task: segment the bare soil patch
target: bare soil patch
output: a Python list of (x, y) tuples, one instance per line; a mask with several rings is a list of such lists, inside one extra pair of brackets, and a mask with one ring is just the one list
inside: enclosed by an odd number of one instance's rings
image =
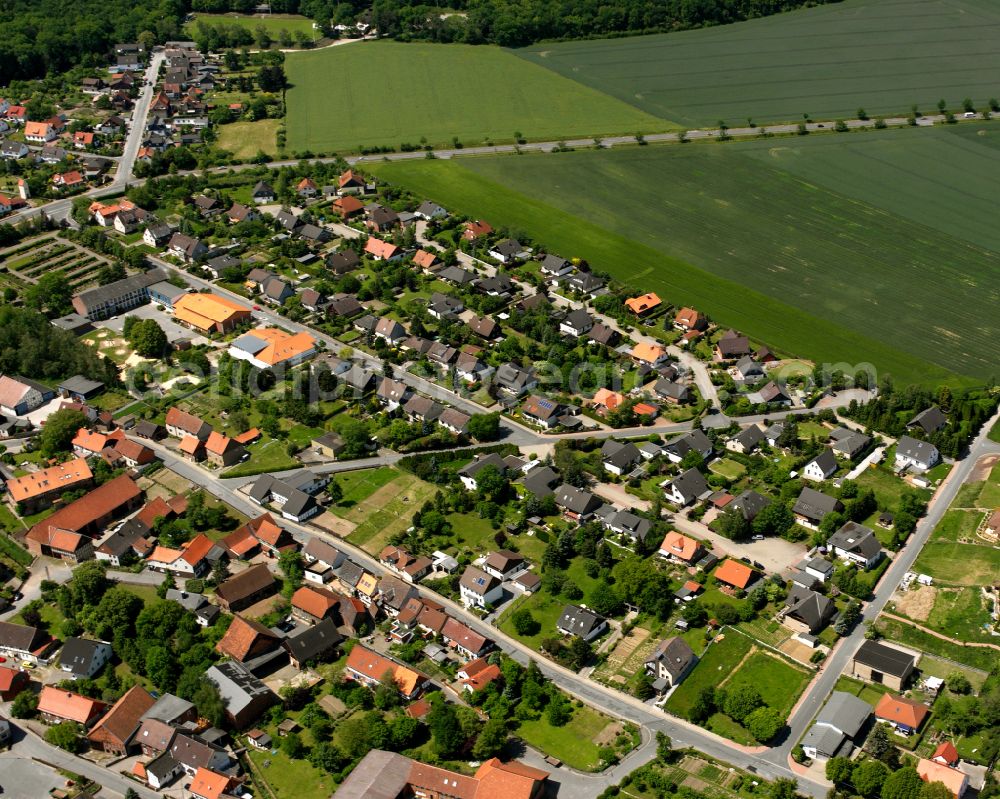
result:
[(616, 738), (623, 728), (622, 722), (611, 722), (594, 737), (594, 743), (600, 746), (609, 746), (613, 744)]
[(932, 586), (922, 586), (906, 591), (896, 602), (896, 612), (916, 621), (926, 621), (933, 609), (937, 594), (937, 589)]

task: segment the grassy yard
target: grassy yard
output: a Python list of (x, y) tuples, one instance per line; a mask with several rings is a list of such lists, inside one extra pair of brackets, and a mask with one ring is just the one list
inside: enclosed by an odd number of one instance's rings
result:
[(924, 489), (917, 489), (907, 484), (887, 469), (876, 466), (865, 469), (855, 480), (861, 488), (870, 488), (874, 493), (879, 506), (894, 510), (898, 507), (899, 501), (904, 492), (914, 492), (926, 500), (930, 498), (931, 492)]
[(740, 463), (734, 460), (727, 458), (723, 458), (711, 462), (708, 467), (711, 472), (721, 475), (726, 478), (733, 481), (739, 480), (746, 472), (746, 468)]
[(585, 705), (574, 708), (571, 720), (562, 727), (554, 727), (543, 717), (537, 720), (522, 722), (515, 733), (531, 746), (559, 759), (572, 768), (583, 771), (596, 771), (601, 763), (597, 745), (594, 740), (611, 721), (606, 717)]
[(721, 682), (732, 675), (736, 667), (750, 652), (753, 647), (752, 639), (737, 633), (729, 633), (722, 641), (717, 640), (710, 645), (697, 665), (671, 696), (666, 705), (667, 710), (686, 719), (703, 687), (718, 687)]
[(874, 707), (886, 692), (886, 689), (849, 677), (843, 676), (836, 681), (835, 690), (849, 693), (860, 698)]
[[(516, 638), (526, 645), (534, 649), (539, 649), (543, 640), (559, 635), (556, 629), (556, 623), (560, 617), (567, 601), (550, 595), (544, 591), (539, 591), (530, 596), (519, 597), (504, 611), (498, 625), (502, 631)], [(534, 619), (539, 625), (539, 632), (531, 636), (517, 634), (511, 622), (511, 615), (522, 607), (530, 611)]]
[(914, 567), (919, 572), (928, 574), (943, 582), (964, 585), (981, 585), (995, 582), (1000, 571), (1000, 549), (984, 545), (958, 543), (941, 540), (930, 540), (922, 549)]
[(350, 542), (365, 549), (376, 556), (391, 536), (406, 529), (410, 525), (413, 515), (436, 491), (436, 487), (411, 475), (401, 473), (396, 479), (387, 483), (344, 513), (337, 514), (358, 525), (347, 538)]
[(288, 455), (286, 442), (278, 439), (271, 439), (265, 435), (257, 442), (249, 446), (248, 450), (251, 456), (248, 460), (227, 470), (222, 474), (222, 478), (229, 478), (294, 469), (301, 465), (294, 457)]
[[(624, 149), (544, 155), (500, 156), (454, 161), (420, 160), (372, 165), (379, 176), (433, 198), (452, 210), (503, 225), (567, 257), (578, 257), (639, 289), (657, 291), (675, 303), (697, 306), (723, 325), (735, 327), (777, 349), (821, 362), (870, 362), (900, 381), (916, 383), (967, 383), (989, 375), (1000, 358), (1000, 337), (983, 337), (976, 320), (994, 318), (984, 286), (1000, 251), (1000, 233), (989, 212), (990, 177), (1000, 155), (1000, 124), (985, 121), (975, 126), (853, 133), (846, 137), (818, 137)], [(888, 309), (878, 300), (907, 287), (910, 308)], [(947, 225), (934, 212), (942, 193), (952, 200)], [(889, 314), (879, 336), (872, 335), (871, 315)], [(928, 331), (919, 320), (930, 311), (940, 315), (939, 325)], [(886, 192), (867, 193), (875, 169)], [(789, 295), (787, 280), (801, 279), (806, 289)], [(951, 265), (962, 269), (963, 281), (946, 277)], [(717, 230), (726, 229), (728, 247), (718, 247)], [(910, 168), (916, 161), (931, 174)]]
[(878, 629), (886, 638), (927, 653), (931, 653), (985, 671), (991, 670), (996, 662), (996, 652), (987, 648), (963, 646), (944, 641), (906, 624), (889, 619), (879, 618), (877, 625)]
[(991, 427), (991, 428), (988, 434), (989, 440), (1000, 443), (1000, 420)]
[(259, 27), (263, 27), (273, 39), (277, 39), (283, 30), (287, 31), (294, 36), (299, 31), (311, 40), (317, 40), (320, 36), (319, 31), (314, 28), (312, 20), (300, 15), (292, 14), (277, 14), (255, 15), (195, 13), (193, 21), (186, 23), (185, 30), (190, 34), (199, 22), (215, 26), (234, 26), (247, 29), (253, 33)]
[[(871, 114), (906, 114), (915, 102), (927, 113), (944, 96), (957, 108), (960, 98), (971, 97), (981, 104), (997, 93), (988, 76), (1000, 70), (1000, 53), (990, 46), (990, 34), (1000, 23), (1000, 13), (995, 3), (979, 0), (929, 4), (920, 0), (881, 0), (877, 3), (850, 1), (785, 13), (746, 22), (657, 35), (537, 44), (515, 52), (526, 59), (662, 117), (692, 128), (715, 125), (719, 118), (742, 127), (750, 116), (757, 122), (801, 120), (804, 112), (818, 119), (852, 118), (860, 105)], [(940, 31), (961, 31), (962, 53), (942, 45)]]
[(277, 152), (276, 135), (281, 122), (277, 119), (266, 119), (252, 122), (248, 121), (240, 121), (218, 126), (217, 146), (232, 153), (234, 157), (244, 159), (254, 158), (260, 152), (273, 156)]
[[(400, 146), (403, 142), (419, 145), (422, 139), (434, 145), (451, 144), (453, 137), (466, 144), (480, 144), (489, 139), (512, 142), (516, 131), (533, 140), (670, 130), (674, 124), (648, 114), (627, 103), (530, 63), (498, 47), (378, 41), (292, 54), (285, 59), (290, 88), (287, 92), (288, 149), (330, 153), (352, 151), (363, 146)], [(377, 92), (366, 87), (375, 83)]]
[(766, 704), (778, 710), (783, 716), (787, 716), (810, 677), (806, 670), (792, 665), (781, 657), (766, 650), (761, 649), (751, 654), (738, 670), (724, 685), (728, 688), (734, 688), (740, 685), (753, 685), (758, 689)]
[[(307, 760), (292, 760), (282, 751), (273, 754), (269, 751), (264, 753), (248, 747), (247, 752), (256, 769), (278, 799), (327, 799), (336, 789), (336, 782), (332, 776), (310, 764)], [(264, 767), (266, 761), (269, 765)]]
[(945, 542), (970, 541), (974, 535), (985, 515), (980, 511), (950, 509), (945, 513), (933, 534), (932, 542)]
[(342, 492), (342, 499), (334, 506), (336, 510), (347, 509), (355, 506), (366, 499), (378, 489), (398, 478), (401, 473), (392, 467), (378, 467), (380, 468), (351, 471), (337, 474), (333, 478), (339, 485)]
[(989, 611), (986, 606), (978, 586), (958, 588), (939, 588), (936, 595), (935, 602), (925, 625), (955, 639), (965, 641), (993, 641), (988, 629), (991, 618)]

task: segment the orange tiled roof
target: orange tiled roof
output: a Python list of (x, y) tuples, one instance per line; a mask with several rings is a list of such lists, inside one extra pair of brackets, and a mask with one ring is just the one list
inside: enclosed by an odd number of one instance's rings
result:
[(276, 636), (267, 628), (259, 622), (236, 615), (225, 634), (219, 641), (215, 647), (218, 652), (240, 661), (245, 659), (259, 638), (268, 638), (277, 640)]
[(52, 530), (60, 529), (76, 532), (110, 515), (141, 496), (141, 491), (133, 480), (123, 473), (61, 509), (36, 525), (29, 532), (27, 536), (37, 541), (47, 541)]
[(178, 446), (180, 450), (186, 454), (195, 455), (199, 449), (203, 447), (203, 442), (195, 436), (188, 434), (183, 437)]
[(233, 439), (240, 444), (249, 444), (261, 437), (261, 431), (257, 428), (253, 428), (233, 437)]
[(630, 354), (634, 359), (643, 361), (650, 364), (655, 363), (664, 357), (666, 351), (664, 347), (646, 342), (640, 342), (635, 344)]
[(283, 528), (276, 524), (270, 513), (266, 513), (258, 517), (249, 521), (246, 526), (256, 539), (275, 547), (279, 542), (284, 532)]
[(260, 328), (249, 331), (249, 335), (267, 343), (266, 347), (254, 355), (255, 359), (272, 366), (300, 357), (311, 350), (315, 349), (316, 341), (313, 337), (304, 331), (292, 334), (276, 328)]
[(967, 782), (968, 778), (964, 773), (958, 770), (927, 759), (921, 758), (916, 766), (919, 777), (926, 782), (940, 782), (944, 784), (956, 799), (963, 793), (968, 786)]
[(208, 769), (199, 767), (188, 789), (192, 794), (209, 799), (218, 799), (230, 788), (231, 778)]
[(181, 557), (193, 567), (197, 566), (207, 555), (213, 546), (213, 542), (204, 534), (200, 534), (183, 545), (183, 553)]
[(80, 457), (7, 481), (7, 488), (14, 502), (20, 502), (58, 490), (65, 491), (82, 482), (92, 479), (93, 475), (86, 461)]
[(492, 758), (483, 763), (476, 772), (475, 777), (478, 783), (474, 799), (531, 799), (538, 789), (538, 784), (547, 780), (548, 773), (531, 767), (519, 761), (512, 761), (505, 763), (496, 758)]
[(38, 712), (85, 724), (101, 709), (105, 706), (103, 702), (86, 697), (54, 686), (45, 685), (39, 695)]
[(626, 299), (624, 304), (634, 313), (641, 314), (654, 308), (661, 304), (661, 299), (653, 291), (639, 296)]
[(211, 453), (220, 455), (224, 454), (233, 440), (223, 434), (213, 430), (209, 435), (205, 443), (205, 450)]
[(942, 760), (947, 764), (952, 765), (958, 762), (960, 758), (956, 748), (950, 741), (944, 741), (936, 748), (931, 758), (933, 760)]
[(746, 587), (752, 578), (753, 570), (744, 564), (731, 559), (726, 559), (717, 569), (714, 574), (715, 578), (733, 586), (742, 589)]
[(365, 252), (376, 257), (389, 258), (396, 254), (399, 249), (396, 245), (371, 236), (365, 246)]
[(332, 592), (322, 589), (303, 585), (294, 593), (291, 602), (293, 607), (304, 611), (315, 618), (322, 619), (329, 615), (330, 611), (339, 605), (340, 598)]
[(700, 547), (699, 542), (676, 531), (670, 531), (666, 535), (660, 547), (661, 551), (667, 552), (671, 555), (685, 561), (691, 561), (696, 555)]
[(356, 645), (351, 651), (346, 664), (348, 668), (373, 680), (381, 680), (387, 671), (392, 671), (399, 690), (406, 695), (412, 694), (419, 683), (426, 679), (423, 675), (416, 671), (389, 659), (360, 645)]
[(886, 693), (881, 698), (875, 708), (874, 712), (877, 718), (906, 726), (914, 730), (918, 729), (930, 711), (926, 705), (907, 698)]
[(621, 405), (625, 399), (623, 394), (604, 388), (600, 388), (595, 393), (593, 400), (594, 405), (606, 408), (609, 410), (613, 410)]
[(218, 324), (227, 324), (235, 317), (242, 315), (249, 317), (250, 309), (225, 297), (209, 293), (189, 293), (181, 296), (176, 302), (174, 308), (174, 316), (181, 321), (202, 329), (209, 329)]

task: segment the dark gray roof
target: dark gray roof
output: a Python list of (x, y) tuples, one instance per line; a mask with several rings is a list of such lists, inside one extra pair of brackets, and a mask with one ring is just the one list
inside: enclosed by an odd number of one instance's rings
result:
[(768, 506), (772, 500), (752, 490), (747, 490), (740, 494), (729, 506), (731, 509), (739, 510), (747, 521), (753, 521), (761, 510)]
[(797, 585), (793, 585), (785, 601), (786, 607), (786, 615), (803, 623), (808, 626), (810, 632), (816, 632), (821, 628), (834, 612), (835, 608), (832, 601), (825, 596), (809, 589)]
[(662, 377), (654, 383), (654, 393), (662, 397), (673, 399), (679, 401), (686, 399), (689, 395), (690, 391), (687, 386)]
[(712, 445), (711, 441), (705, 433), (700, 429), (694, 429), (677, 437), (666, 445), (666, 449), (683, 458), (688, 452), (695, 451), (701, 453), (712, 452)]
[(933, 444), (904, 435), (897, 440), (897, 444), (896, 451), (897, 455), (903, 455), (925, 463), (930, 461), (936, 457), (937, 451)]
[(710, 491), (710, 486), (702, 473), (696, 468), (690, 468), (671, 481), (671, 485), (683, 496), (685, 500), (690, 501), (695, 499)]
[(839, 500), (808, 487), (804, 487), (793, 508), (793, 512), (814, 520), (820, 520), (829, 513), (834, 512), (841, 506)]
[(167, 722), (172, 722), (190, 712), (195, 707), (192, 703), (173, 694), (165, 693), (159, 697), (154, 705), (142, 715), (142, 719), (155, 719)]
[(66, 640), (60, 653), (60, 665), (69, 668), (74, 675), (88, 675), (92, 662), (100, 650), (110, 645), (104, 642), (75, 637), (71, 637)]
[(594, 512), (602, 503), (595, 495), (590, 492), (575, 487), (569, 484), (562, 484), (555, 492), (555, 501), (557, 505), (577, 514), (586, 514)]
[(873, 711), (873, 707), (853, 694), (842, 691), (834, 691), (826, 704), (817, 715), (816, 722), (836, 729), (850, 737), (854, 737), (863, 726)]
[(546, 254), (544, 258), (540, 261), (542, 269), (554, 273), (559, 272), (571, 267), (570, 263), (567, 259), (551, 254)]
[(524, 391), (527, 385), (534, 380), (534, 373), (509, 362), (498, 367), (495, 375), (495, 379), (498, 384), (509, 389), (519, 391)]
[(759, 425), (753, 424), (743, 430), (733, 438), (743, 446), (745, 450), (749, 450), (761, 443), (766, 438)]
[(536, 497), (540, 499), (554, 494), (553, 488), (561, 479), (560, 475), (554, 470), (546, 466), (541, 466), (533, 469), (521, 480), (521, 484)]
[(285, 639), (284, 644), (288, 651), (298, 662), (303, 663), (313, 660), (331, 651), (343, 641), (344, 637), (337, 630), (335, 622), (328, 617), (297, 634)]
[(830, 437), (833, 441), (831, 449), (841, 453), (847, 457), (852, 457), (859, 452), (866, 448), (871, 441), (871, 437), (861, 432), (842, 427), (838, 427), (832, 431)]
[(636, 446), (630, 442), (621, 442), (610, 439), (602, 446), (601, 453), (603, 461), (612, 465), (620, 469), (625, 469), (641, 460), (641, 456)]
[(907, 427), (920, 427), (925, 433), (929, 434), (938, 430), (946, 425), (948, 421), (947, 417), (937, 405), (928, 408), (922, 411), (915, 416), (908, 422)]
[(205, 677), (216, 684), (230, 714), (236, 715), (245, 708), (258, 696), (264, 696), (273, 694), (269, 688), (242, 665), (234, 661), (227, 661), (213, 666), (205, 673)]
[(163, 753), (149, 762), (145, 766), (145, 771), (153, 775), (161, 782), (178, 769), (180, 765), (168, 752), (164, 751)]
[(905, 677), (915, 665), (915, 658), (911, 655), (902, 651), (871, 640), (865, 640), (859, 648), (853, 659), (882, 672), (901, 678)]
[(117, 281), (80, 292), (77, 297), (88, 309), (92, 307), (115, 301), (124, 296), (143, 289), (147, 289), (150, 285), (165, 280), (168, 276), (163, 269), (157, 268), (148, 271), (132, 275)]
[(870, 559), (876, 556), (881, 550), (881, 545), (874, 533), (871, 529), (855, 522), (851, 521), (846, 523), (839, 529), (831, 535), (827, 542), (828, 546), (833, 547), (862, 556), (866, 559)]
[(604, 618), (595, 612), (577, 605), (566, 605), (557, 623), (557, 628), (580, 637), (585, 637), (605, 622)]
[(803, 747), (815, 749), (818, 755), (829, 758), (849, 754), (850, 744), (845, 735), (832, 727), (816, 723), (808, 731), (802, 742)]
[(638, 516), (630, 511), (622, 509), (616, 512), (607, 518), (605, 523), (610, 527), (621, 530), (635, 540), (644, 541), (652, 529), (652, 522), (648, 519)]
[(87, 394), (104, 388), (104, 383), (100, 381), (92, 380), (81, 375), (76, 375), (61, 382), (58, 386), (59, 389), (74, 393)]
[(661, 665), (667, 670), (674, 682), (680, 679), (698, 658), (684, 639), (677, 637), (672, 637), (661, 641), (657, 648), (646, 662), (648, 666)]
[(820, 469), (823, 474), (831, 474), (836, 471), (838, 464), (835, 456), (832, 451), (828, 449), (824, 449), (821, 453), (810, 461), (810, 463), (815, 463)]

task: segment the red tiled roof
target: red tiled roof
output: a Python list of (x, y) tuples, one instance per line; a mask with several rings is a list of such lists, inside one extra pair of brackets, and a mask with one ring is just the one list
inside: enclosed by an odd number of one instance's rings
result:
[(931, 710), (925, 705), (907, 698), (886, 693), (882, 697), (877, 704), (874, 711), (877, 718), (905, 726), (914, 730), (918, 729)]
[(116, 510), (141, 496), (141, 491), (133, 480), (127, 475), (122, 474), (68, 505), (34, 526), (27, 535), (34, 540), (46, 543), (50, 537), (50, 530), (59, 529), (76, 532), (111, 514)]
[(219, 641), (216, 646), (217, 651), (236, 660), (243, 661), (248, 655), (259, 639), (272, 639), (277, 642), (277, 637), (267, 628), (259, 622), (235, 615), (224, 636)]
[(103, 702), (93, 699), (50, 685), (45, 685), (39, 695), (38, 712), (79, 723), (84, 725), (98, 712), (105, 706)]
[(318, 619), (324, 619), (335, 608), (339, 605), (340, 597), (336, 594), (327, 590), (303, 585), (293, 595), (291, 602), (292, 606), (301, 610)]
[(732, 586), (742, 589), (746, 587), (752, 578), (753, 570), (748, 566), (732, 559), (726, 559), (714, 573), (715, 578)]
[(96, 724), (88, 737), (92, 739), (102, 734), (112, 738), (123, 747), (139, 725), (142, 715), (154, 705), (156, 701), (151, 694), (139, 685), (135, 685), (126, 692)]

